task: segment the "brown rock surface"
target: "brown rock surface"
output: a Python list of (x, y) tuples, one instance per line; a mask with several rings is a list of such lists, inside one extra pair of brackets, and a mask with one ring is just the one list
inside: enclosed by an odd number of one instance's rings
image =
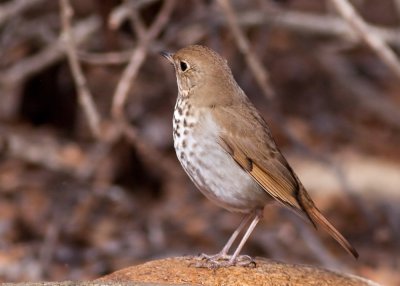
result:
[(296, 285), (342, 285), (344, 286), (379, 285), (371, 281), (358, 277), (352, 275), (344, 274), (310, 266), (289, 264), (282, 263), (260, 258), (256, 258), (256, 267), (252, 268), (246, 267), (234, 267), (214, 269), (197, 268), (192, 265), (197, 261), (190, 257), (178, 257), (152, 261), (139, 265), (130, 267), (120, 270), (96, 280), (99, 282), (113, 282), (117, 283), (128, 282), (141, 282), (159, 283), (165, 285), (271, 285), (278, 286), (283, 285), (287, 286)]

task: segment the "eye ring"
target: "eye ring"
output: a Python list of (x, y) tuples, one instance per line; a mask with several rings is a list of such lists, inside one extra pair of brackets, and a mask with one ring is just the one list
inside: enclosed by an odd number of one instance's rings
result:
[(182, 61), (180, 61), (179, 65), (182, 72), (184, 72), (188, 70), (189, 66), (187, 63), (188, 62)]

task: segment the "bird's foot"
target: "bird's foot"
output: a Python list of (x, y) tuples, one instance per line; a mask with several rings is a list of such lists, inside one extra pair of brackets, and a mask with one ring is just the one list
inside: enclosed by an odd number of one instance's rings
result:
[(254, 268), (256, 267), (256, 263), (254, 259), (251, 257), (247, 255), (239, 255), (235, 260), (235, 264), (233, 265), (245, 267)]
[(244, 255), (237, 256), (235, 259), (230, 255), (223, 254), (209, 255), (202, 254), (196, 258), (198, 258), (196, 262), (191, 265), (198, 268), (216, 269), (233, 266), (248, 267), (252, 268), (256, 267), (256, 263), (250, 256)]
[(216, 260), (228, 260), (233, 256), (229, 255), (225, 254), (227, 253), (220, 253), (222, 252), (212, 255), (208, 255), (203, 253), (197, 256), (196, 259), (197, 260), (203, 261)]

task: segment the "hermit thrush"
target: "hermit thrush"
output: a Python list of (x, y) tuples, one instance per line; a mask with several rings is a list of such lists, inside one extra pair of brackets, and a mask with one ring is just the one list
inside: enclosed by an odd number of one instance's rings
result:
[[(359, 254), (350, 244), (328, 221), (317, 208), (300, 181), (278, 148), (265, 121), (236, 82), (226, 61), (210, 48), (194, 45), (182, 49), (174, 54), (162, 52), (163, 56), (174, 66), (177, 79), (178, 95), (173, 116), (173, 136), (176, 153), (183, 168), (201, 192), (209, 199), (220, 206), (234, 212), (246, 213), (246, 217), (230, 238), (220, 253), (206, 258), (217, 266), (230, 266), (238, 263), (240, 251), (256, 225), (262, 217), (263, 208), (271, 200), (275, 199), (309, 220), (315, 227), (319, 226), (326, 230), (340, 245), (355, 257)], [(228, 251), (240, 232), (250, 220), (252, 220), (248, 228), (233, 255), (228, 255)]]

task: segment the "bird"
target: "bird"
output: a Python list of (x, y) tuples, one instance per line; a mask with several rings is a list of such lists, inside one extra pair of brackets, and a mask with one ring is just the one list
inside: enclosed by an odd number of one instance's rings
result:
[[(263, 216), (264, 207), (275, 200), (306, 219), (316, 228), (320, 227), (328, 233), (349, 253), (356, 258), (360, 255), (348, 241), (324, 216), (317, 207), (301, 182), (279, 149), (266, 122), (236, 81), (226, 60), (213, 50), (205, 46), (191, 45), (172, 53), (164, 51), (160, 53), (174, 68), (177, 81), (178, 94), (173, 114), (173, 140), (177, 157), (186, 173), (201, 192), (211, 201), (217, 205), (230, 211), (244, 214), (244, 218), (220, 252), (214, 255), (202, 255), (208, 265), (216, 267), (227, 267), (235, 265), (244, 265), (251, 262), (251, 257), (239, 254), (254, 229)], [(247, 229), (233, 254), (228, 254), (231, 247), (247, 224)]]

